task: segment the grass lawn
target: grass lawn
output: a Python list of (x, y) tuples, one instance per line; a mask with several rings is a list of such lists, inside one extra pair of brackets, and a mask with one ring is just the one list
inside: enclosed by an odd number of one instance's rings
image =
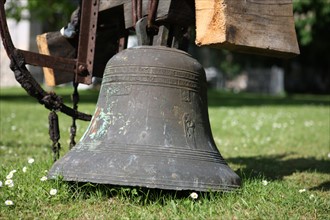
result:
[[(120, 187), (86, 184), (69, 183), (59, 180), (43, 180), (52, 164), (51, 144), (48, 134), (48, 111), (31, 98), (20, 88), (0, 89), (0, 219), (145, 219), (330, 219), (330, 96), (295, 95), (278, 97), (262, 95), (237, 94), (209, 91), (209, 113), (214, 139), (222, 155), (233, 169), (242, 177), (243, 185), (239, 190), (229, 193), (198, 193), (198, 199), (193, 199), (189, 196), (191, 192), (173, 192), (140, 188)], [(81, 91), (80, 111), (93, 114), (97, 99), (97, 91)], [(70, 118), (59, 112), (61, 133), (62, 155), (68, 151)], [(78, 121), (77, 141), (83, 134), (89, 122)], [(61, 87), (56, 92), (64, 97), (65, 101), (69, 103), (71, 90)], [(8, 205), (12, 201), (13, 205)]]

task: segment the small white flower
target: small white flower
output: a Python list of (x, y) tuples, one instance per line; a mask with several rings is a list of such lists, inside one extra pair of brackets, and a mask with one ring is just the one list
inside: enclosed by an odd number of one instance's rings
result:
[(42, 181), (46, 181), (48, 179), (46, 178), (48, 177), (44, 176), (39, 180)]
[(314, 121), (305, 121), (304, 124), (306, 127), (310, 127), (314, 125)]
[(0, 187), (4, 186), (3, 185), (2, 181), (0, 181)]
[(11, 200), (6, 200), (5, 203), (5, 205), (9, 206), (14, 205), (13, 201)]
[(50, 191), (50, 195), (54, 196), (55, 195), (57, 194), (57, 189), (51, 189)]
[(13, 174), (17, 172), (17, 170), (13, 170), (9, 172), (12, 173), (13, 173)]
[(299, 192), (300, 193), (306, 192), (306, 189), (300, 189)]
[(28, 159), (28, 163), (30, 164), (34, 163), (34, 159), (33, 158), (29, 158), (31, 159)]
[(27, 167), (24, 166), (22, 169), (23, 172), (25, 173), (27, 171)]
[(195, 192), (194, 192), (190, 194), (190, 197), (193, 199), (197, 199), (198, 198), (198, 194)]
[(7, 181), (8, 180), (13, 178), (13, 173), (9, 173), (6, 177)]
[(5, 185), (9, 185), (13, 183), (13, 180), (9, 179), (8, 178), (5, 182)]
[(310, 201), (311, 200), (315, 198), (314, 194), (311, 194), (309, 197)]
[(6, 185), (9, 187), (13, 187), (14, 185), (14, 184), (13, 180), (9, 179), (8, 178), (5, 182), (5, 186)]
[(48, 170), (44, 170), (44, 173), (48, 173)]
[(265, 186), (268, 185), (269, 182), (266, 180), (262, 180), (262, 184)]

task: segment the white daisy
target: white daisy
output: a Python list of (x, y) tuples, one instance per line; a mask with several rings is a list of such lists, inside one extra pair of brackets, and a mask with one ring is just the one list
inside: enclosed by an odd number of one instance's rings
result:
[(42, 181), (46, 181), (48, 179), (46, 178), (48, 177), (44, 176), (39, 180)]
[(50, 191), (50, 195), (54, 196), (55, 195), (57, 194), (57, 189), (51, 189)]
[(265, 186), (268, 185), (269, 182), (266, 180), (262, 180), (262, 184)]
[(9, 173), (6, 177), (7, 181), (8, 180), (13, 178), (13, 173)]
[(5, 182), (5, 186), (6, 185), (10, 187), (12, 187), (14, 183), (13, 180), (9, 179), (8, 178)]
[(190, 197), (193, 199), (197, 199), (198, 198), (198, 194), (195, 192), (194, 192), (190, 194)]
[(14, 204), (12, 200), (6, 200), (5, 203), (5, 205), (10, 206)]

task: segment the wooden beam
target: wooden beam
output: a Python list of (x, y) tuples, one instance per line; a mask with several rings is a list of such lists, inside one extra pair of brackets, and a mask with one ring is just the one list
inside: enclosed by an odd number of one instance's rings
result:
[(234, 51), (281, 57), (288, 58), (296, 55), (300, 53), (295, 30), (293, 14), (292, 0), (195, 0), (196, 14), (196, 44), (199, 46), (208, 46), (227, 49)]
[[(59, 32), (51, 32), (40, 35), (37, 35), (36, 39), (38, 47), (39, 53), (42, 54), (57, 57), (62, 57), (72, 59), (74, 59), (76, 54), (75, 43), (69, 41), (63, 37), (61, 35)], [(49, 86), (53, 86), (69, 82), (74, 79), (73, 70), (70, 72), (61, 71), (57, 71), (51, 68), (43, 67), (43, 70), (45, 79), (45, 83)]]

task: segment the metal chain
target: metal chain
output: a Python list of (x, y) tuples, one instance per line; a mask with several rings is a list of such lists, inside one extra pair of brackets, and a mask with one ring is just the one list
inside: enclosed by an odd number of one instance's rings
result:
[(58, 158), (59, 160), (59, 153), (61, 146), (59, 142), (60, 136), (60, 131), (59, 126), (57, 113), (55, 111), (51, 111), (48, 118), (49, 120), (49, 134), (51, 141), (52, 139), (52, 145), (53, 157), (54, 163)]
[[(70, 144), (69, 146), (71, 150), (76, 144), (75, 140), (76, 134), (76, 118), (74, 117), (72, 117), (72, 124), (70, 128)], [(74, 110), (77, 110), (78, 108), (79, 97), (78, 88), (78, 83), (73, 82), (74, 91), (72, 95), (73, 107)]]
[[(78, 34), (81, 21), (81, 16), (82, 0), (80, 0), (79, 3), (79, 7), (71, 17), (70, 23), (74, 23), (76, 30), (77, 34)], [(79, 83), (76, 82), (76, 75), (74, 75), (73, 84), (74, 89), (73, 93), (71, 97), (73, 104), (73, 109), (77, 111), (78, 109), (79, 95), (78, 91), (78, 87)], [(76, 117), (72, 116), (72, 123), (70, 129), (70, 138), (69, 149), (72, 149), (76, 144), (75, 140), (77, 127), (76, 126)]]

